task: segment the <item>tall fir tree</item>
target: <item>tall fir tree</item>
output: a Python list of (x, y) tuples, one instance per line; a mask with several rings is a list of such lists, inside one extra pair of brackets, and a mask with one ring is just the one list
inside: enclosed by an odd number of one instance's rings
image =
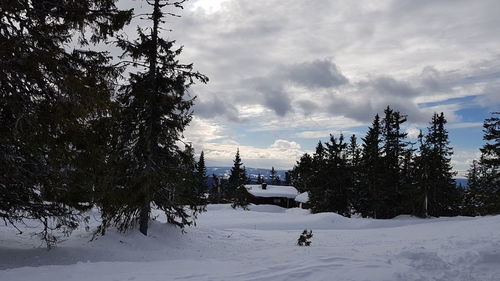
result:
[(379, 194), (382, 201), (382, 206), (378, 214), (378, 218), (391, 218), (401, 213), (404, 206), (401, 205), (402, 199), (401, 188), (404, 183), (402, 174), (401, 163), (407, 148), (406, 133), (402, 132), (401, 125), (406, 122), (407, 118), (399, 112), (392, 109), (388, 106), (384, 111), (385, 116), (382, 121), (382, 135), (383, 143), (382, 147), (383, 159), (383, 177), (384, 181), (383, 188)]
[(14, 224), (26, 218), (39, 220), (44, 224), (43, 239), (50, 245), (56, 238), (48, 234), (50, 229), (73, 229), (78, 223), (75, 208), (80, 209), (86, 207), (80, 202), (91, 201), (92, 188), (101, 182), (108, 134), (105, 129), (112, 109), (110, 98), (113, 93), (113, 84), (121, 70), (111, 65), (111, 59), (107, 53), (90, 50), (94, 43), (103, 42), (129, 22), (132, 12), (116, 9), (115, 0), (63, 1), (37, 1), (21, 0), (17, 1), (2, 1), (0, 8), (0, 131), (2, 135), (0, 139), (0, 218)]
[(467, 204), (466, 208), (469, 210), (469, 214), (477, 215), (494, 214), (500, 213), (500, 123), (499, 112), (493, 112), (491, 117), (484, 121), (483, 130), (484, 134), (483, 138), (486, 142), (480, 150), (481, 154), (479, 161), (475, 161), (469, 172), (468, 178), (469, 182), (469, 188), (467, 192)]
[(248, 203), (246, 200), (246, 191), (244, 185), (248, 183), (248, 178), (246, 174), (246, 170), (243, 165), (238, 148), (233, 163), (227, 183), (225, 190), (226, 194), (225, 195), (226, 199), (232, 202), (232, 207), (241, 207), (245, 208)]
[(312, 175), (310, 176), (309, 201), (313, 212), (336, 212), (345, 216), (350, 216), (351, 198), (352, 185), (347, 158), (348, 150), (348, 145), (344, 141), (342, 133), (338, 139), (331, 135), (330, 142), (325, 143), (326, 149), (320, 141), (316, 147), (316, 151), (313, 156), (312, 167)]
[(290, 172), (290, 184), (296, 188), (300, 192), (304, 192), (309, 191), (312, 186), (312, 178), (314, 174), (313, 165), (313, 159), (310, 154), (305, 153), (297, 162), (296, 164)]
[[(191, 120), (191, 109), (194, 99), (189, 97), (187, 90), (196, 80), (204, 83), (208, 81), (205, 76), (193, 70), (192, 64), (182, 64), (177, 60), (183, 48), (174, 49), (174, 42), (160, 37), (160, 25), (163, 21), (164, 15), (172, 15), (171, 11), (164, 14), (162, 10), (169, 7), (182, 8), (183, 1), (154, 0), (146, 3), (152, 8), (152, 13), (147, 16), (152, 25), (149, 33), (138, 27), (138, 39), (133, 41), (122, 38), (118, 41), (118, 46), (124, 50), (124, 55), (129, 57), (138, 71), (130, 74), (129, 82), (121, 88), (118, 97), (121, 110), (117, 120), (117, 137), (116, 152), (112, 158), (115, 167), (115, 183), (105, 194), (101, 201), (103, 216), (102, 232), (111, 225), (115, 225), (121, 230), (126, 230), (138, 222), (140, 232), (147, 236), (152, 203), (165, 213), (169, 222), (181, 227), (191, 224), (196, 213), (202, 210), (199, 204), (198, 198), (192, 190), (195, 164), (191, 146), (181, 150), (177, 145), (185, 128)], [(186, 211), (186, 205), (191, 208), (192, 212)]]
[(377, 210), (382, 209), (383, 200), (382, 196), (383, 180), (383, 173), (382, 171), (383, 167), (381, 147), (382, 128), (381, 127), (379, 114), (377, 114), (363, 141), (362, 150), (362, 156), (360, 162), (360, 182), (357, 191), (357, 203), (356, 210), (361, 213), (364, 217), (369, 217), (378, 218), (377, 214), (381, 212)]
[(202, 195), (208, 191), (207, 174), (206, 176), (207, 171), (206, 167), (205, 162), (204, 152), (202, 150), (200, 154), (199, 160), (196, 166), (196, 192), (200, 195)]
[(452, 170), (451, 162), (452, 148), (449, 146), (448, 133), (445, 128), (446, 120), (443, 113), (439, 114), (435, 113), (432, 118), (425, 140), (420, 136), (421, 141), (419, 158), (417, 171), (418, 171), (419, 186), (423, 195), (421, 197), (423, 212), (418, 212), (424, 216), (431, 216), (453, 215), (457, 214), (460, 197), (453, 178), (455, 174)]

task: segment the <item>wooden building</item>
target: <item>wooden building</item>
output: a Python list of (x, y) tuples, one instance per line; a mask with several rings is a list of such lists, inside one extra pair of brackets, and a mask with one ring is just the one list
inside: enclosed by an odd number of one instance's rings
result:
[(255, 204), (268, 204), (275, 205), (287, 208), (297, 207), (297, 202), (296, 204), (295, 197), (300, 193), (292, 186), (284, 186), (261, 184), (263, 185), (258, 184), (256, 185), (245, 185), (245, 188), (248, 194), (248, 202)]

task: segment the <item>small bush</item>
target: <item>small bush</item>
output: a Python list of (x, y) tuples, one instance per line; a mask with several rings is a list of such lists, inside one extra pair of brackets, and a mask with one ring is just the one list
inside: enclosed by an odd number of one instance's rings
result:
[(306, 228), (299, 237), (297, 241), (297, 245), (302, 246), (310, 246), (311, 244), (311, 243), (310, 239), (313, 237), (312, 230), (307, 230)]

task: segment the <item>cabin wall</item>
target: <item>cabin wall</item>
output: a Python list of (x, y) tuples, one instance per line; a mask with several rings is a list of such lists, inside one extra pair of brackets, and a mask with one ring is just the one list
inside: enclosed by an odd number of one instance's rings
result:
[(257, 205), (264, 204), (276, 205), (281, 207), (288, 208), (292, 208), (297, 206), (297, 205), (294, 199), (292, 199), (281, 197), (259, 197), (249, 196), (249, 202)]

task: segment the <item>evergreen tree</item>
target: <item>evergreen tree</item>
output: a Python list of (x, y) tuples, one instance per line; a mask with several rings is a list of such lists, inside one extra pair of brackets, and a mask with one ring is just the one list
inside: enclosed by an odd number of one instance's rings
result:
[(278, 174), (277, 176), (277, 173), (274, 168), (273, 166), (270, 172), (270, 178), (269, 176), (271, 183), (271, 184), (275, 185), (279, 185), (281, 184), (281, 180), (280, 179)]
[(292, 178), (291, 180), (291, 175), (290, 171), (286, 171), (285, 174), (285, 185), (290, 186), (291, 184)]
[(221, 203), (223, 198), (223, 192), (222, 188), (223, 186), (221, 180), (221, 178), (214, 174), (212, 174), (212, 181), (213, 183), (209, 193), (209, 201), (213, 203)]
[(314, 174), (313, 165), (313, 159), (310, 154), (305, 153), (296, 164), (290, 172), (291, 184), (293, 186), (300, 192), (304, 192), (309, 191), (312, 186), (312, 178)]
[[(180, 64), (177, 58), (183, 48), (174, 49), (174, 42), (159, 37), (160, 27), (165, 13), (161, 10), (166, 7), (182, 7), (182, 1), (176, 2), (160, 0), (148, 2), (153, 11), (148, 18), (152, 24), (149, 34), (144, 29), (138, 28), (138, 40), (131, 41), (121, 38), (117, 44), (133, 62), (133, 66), (137, 67), (137, 72), (131, 73), (128, 83), (121, 88), (118, 97), (121, 108), (117, 121), (117, 137), (116, 152), (112, 158), (115, 168), (115, 182), (101, 200), (103, 221), (101, 228), (102, 232), (110, 225), (116, 225), (121, 230), (126, 230), (138, 222), (141, 234), (147, 235), (151, 206), (153, 204), (165, 213), (169, 222), (181, 227), (192, 223), (191, 215), (201, 211), (197, 195), (192, 191), (195, 165), (192, 149), (188, 146), (181, 150), (177, 145), (183, 131), (190, 121), (193, 101), (187, 94), (187, 89), (197, 80), (205, 83), (208, 79), (203, 75), (193, 70), (192, 64)], [(192, 207), (192, 212), (186, 212), (185, 205)]]
[(382, 196), (383, 180), (382, 178), (383, 174), (382, 170), (383, 166), (381, 148), (381, 140), (382, 132), (379, 115), (377, 114), (363, 141), (362, 150), (362, 156), (360, 162), (360, 182), (357, 191), (357, 200), (356, 210), (361, 213), (364, 217), (368, 216), (378, 218), (377, 214), (380, 213), (379, 209), (382, 208), (383, 200)]
[(73, 229), (78, 223), (75, 209), (87, 208), (90, 204), (81, 204), (82, 201), (92, 201), (92, 188), (101, 182), (108, 134), (105, 130), (111, 110), (110, 96), (113, 92), (113, 84), (121, 70), (110, 65), (111, 58), (104, 52), (89, 50), (91, 44), (102, 42), (121, 29), (131, 19), (131, 11), (123, 11), (116, 8), (115, 0), (63, 1), (38, 1), (20, 0), (16, 1), (3, 1), (0, 5), (0, 133), (0, 217), (7, 222), (14, 224), (26, 218), (40, 220), (44, 225), (43, 238), (49, 245), (55, 242), (55, 237), (48, 234), (51, 229)]
[(402, 192), (401, 188), (404, 183), (401, 168), (401, 163), (404, 156), (407, 145), (406, 138), (407, 134), (401, 131), (401, 125), (406, 122), (406, 115), (402, 115), (400, 112), (392, 110), (389, 106), (384, 111), (385, 116), (382, 121), (383, 124), (382, 129), (383, 143), (382, 147), (383, 157), (383, 177), (384, 181), (383, 188), (379, 194), (382, 201), (382, 206), (378, 213), (378, 218), (391, 218), (401, 213), (403, 208), (402, 203)]
[(421, 206), (424, 208), (422, 212), (424, 216), (430, 215), (431, 216), (452, 215), (456, 214), (459, 202), (459, 193), (456, 187), (453, 177), (455, 173), (452, 170), (451, 161), (452, 149), (449, 145), (448, 134), (445, 128), (446, 120), (443, 113), (439, 114), (434, 113), (424, 142), (421, 139), (420, 156), (418, 163), (419, 178), (420, 180), (419, 185), (423, 193), (423, 200)]
[(259, 173), (257, 177), (257, 184), (261, 184), (264, 183), (264, 179), (263, 176)]
[(500, 112), (493, 112), (493, 117), (486, 119), (483, 126), (485, 145), (480, 149), (481, 153), (481, 157), (478, 162), (474, 161), (468, 176), (469, 182), (467, 209), (472, 210), (470, 213), (474, 215), (479, 214), (483, 215), (488, 214), (496, 214), (500, 213), (500, 118), (495, 116), (500, 115)]
[(233, 207), (240, 207), (238, 206), (244, 207), (248, 204), (245, 199), (246, 199), (246, 191), (244, 185), (248, 182), (248, 178), (246, 174), (246, 170), (241, 160), (239, 150), (239, 148), (236, 153), (235, 158), (233, 162), (233, 166), (230, 172), (230, 175), (227, 184), (225, 198), (233, 202)]
[(207, 179), (206, 172), (207, 172), (205, 164), (204, 153), (202, 150), (201, 152), (198, 163), (197, 162), (196, 169), (197, 190), (197, 193), (201, 195), (208, 191)]
[(344, 141), (342, 133), (337, 140), (332, 134), (330, 137), (330, 142), (325, 143), (326, 149), (323, 146), (321, 142), (319, 142), (313, 157), (313, 175), (311, 180), (312, 184), (309, 190), (309, 201), (313, 212), (336, 212), (345, 216), (350, 216), (352, 184), (347, 158), (348, 152), (348, 146)]

